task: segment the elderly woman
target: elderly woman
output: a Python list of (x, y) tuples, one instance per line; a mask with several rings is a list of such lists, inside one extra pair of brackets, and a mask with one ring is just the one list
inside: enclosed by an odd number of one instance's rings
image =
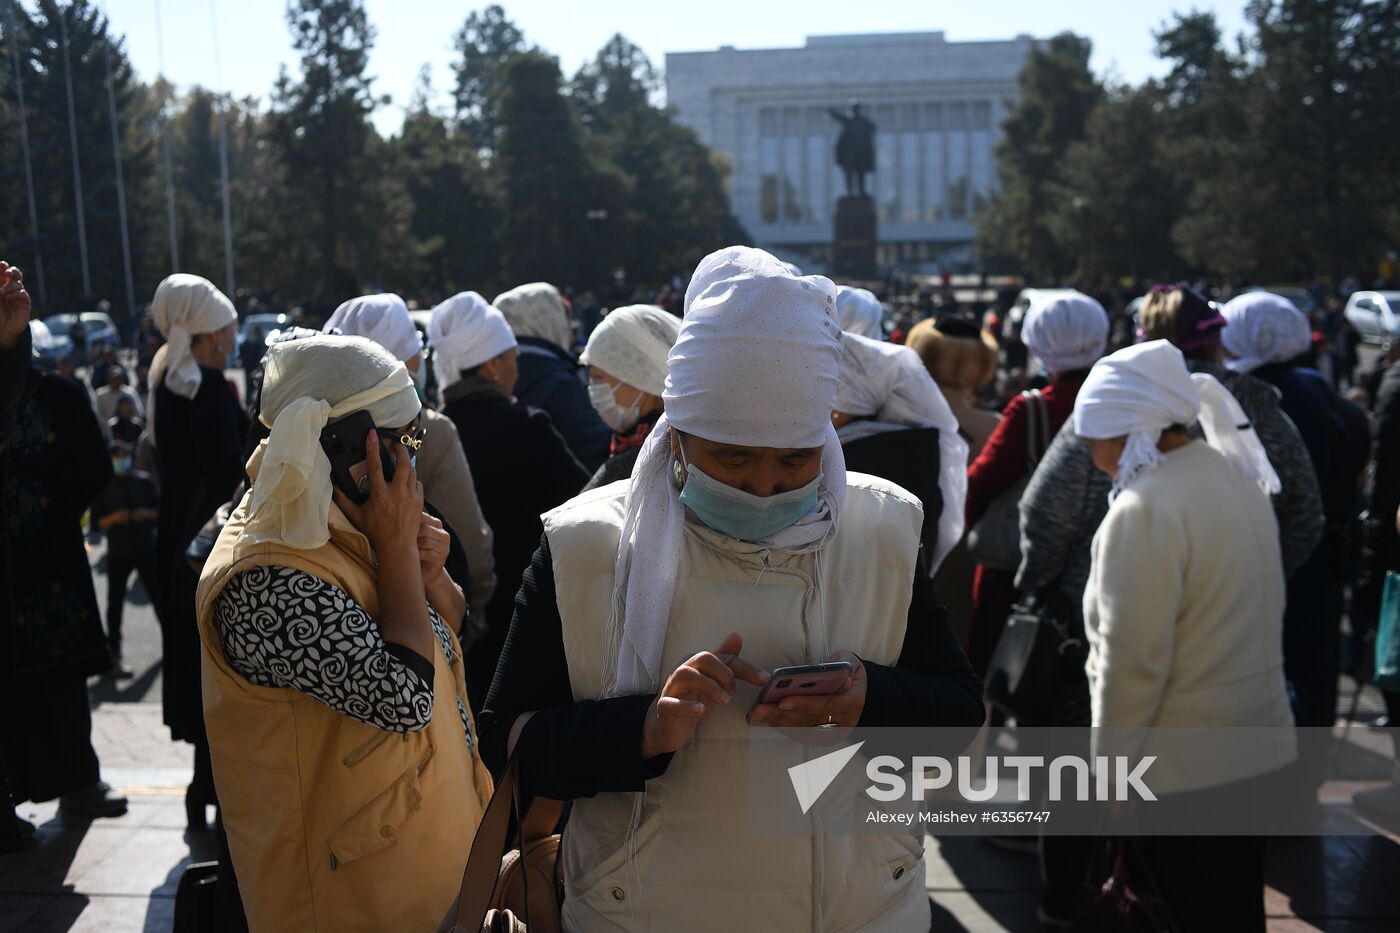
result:
[[(491, 792), (468, 710), (460, 644), (446, 623), (464, 599), (443, 568), (447, 547), (442, 525), (423, 513), (423, 497), (408, 449), (421, 431), (420, 402), (407, 369), (379, 346), (363, 338), (317, 336), (273, 346), (265, 359), (260, 421), (271, 430), (247, 465), (254, 484), (233, 512), (203, 570), (197, 598), (206, 687), (205, 713), (228, 842), (252, 930), (432, 929), (456, 894), (473, 832)], [(370, 483), (367, 502), (357, 505), (332, 485), (331, 466), (318, 438), (328, 423), (366, 411), (376, 427), (361, 442)], [(393, 476), (386, 479), (380, 449), (394, 460)]]
[(202, 527), (231, 496), (243, 476), (243, 444), (248, 425), (242, 407), (222, 373), (234, 345), (236, 313), (228, 299), (207, 279), (176, 273), (159, 284), (151, 305), (151, 317), (167, 341), (152, 360), (148, 426), (155, 449), (161, 496), (156, 559), (166, 580), (157, 610), (162, 629), (164, 717), (173, 737), (195, 745), (193, 780), (185, 797), (188, 827), (199, 831), (207, 827), (206, 805), (216, 804), (201, 699), (199, 645), (193, 600), (198, 576), (185, 559), (186, 549)]
[[(415, 466), (427, 500), (440, 511), (451, 532), (457, 536), (465, 553), (470, 581), (460, 581), (468, 590), (468, 603), (474, 608), (469, 629), (462, 635), (468, 643), (485, 632), (485, 610), (496, 588), (493, 551), (493, 532), (483, 517), (474, 482), (455, 424), (446, 416), (425, 406), (421, 413), (423, 441), (416, 453)], [(423, 345), (403, 300), (397, 294), (376, 294), (354, 298), (337, 307), (323, 330), (373, 340), (406, 365), (421, 400), (426, 373), (422, 355)]]
[(580, 361), (590, 368), (589, 398), (600, 417), (614, 432), (610, 458), (600, 467), (586, 486), (586, 490), (630, 477), (641, 447), (665, 407), (661, 397), (667, 372), (667, 356), (676, 339), (680, 324), (679, 318), (655, 306), (635, 305), (616, 309), (607, 315), (590, 336)]
[(492, 304), (504, 315), (519, 344), (519, 374), (515, 391), (521, 402), (547, 412), (577, 459), (589, 470), (596, 470), (608, 456), (610, 433), (591, 405), (572, 351), (574, 336), (567, 305), (555, 287), (544, 281), (519, 286), (497, 296)]
[(1238, 295), (1221, 309), (1227, 323), (1222, 336), (1229, 370), (1250, 375), (1274, 387), (1280, 395), (1280, 408), (1296, 424), (1313, 463), (1326, 520), (1326, 533), (1290, 579), (1284, 628), (1285, 660), (1301, 726), (1330, 727), (1336, 719), (1337, 680), (1343, 588), (1358, 555), (1352, 547), (1357, 526), (1357, 495), (1362, 473), (1369, 458), (1369, 424), (1359, 408), (1338, 396), (1329, 382), (1309, 364), (1294, 364), (1311, 349), (1311, 328), (1306, 317), (1288, 300), (1265, 291)]
[[(896, 836), (763, 837), (752, 833), (744, 750), (751, 727), (839, 725), (974, 725), (981, 722), (980, 690), (917, 563), (921, 511), (916, 498), (884, 480), (847, 472), (830, 415), (835, 408), (841, 348), (829, 280), (794, 277), (767, 253), (735, 246), (705, 258), (692, 278), (663, 396), (667, 407), (643, 449), (630, 482), (597, 489), (546, 515), (545, 533), (522, 588), (507, 644), (482, 719), (487, 759), (503, 765), (513, 729), (525, 792), (574, 801), (561, 855), (566, 883), (562, 923), (567, 930), (680, 930), (732, 925), (738, 908), (748, 929), (928, 930), (930, 919), (919, 839)], [(855, 671), (837, 694), (752, 706), (768, 669), (829, 659), (850, 661)]]
[(885, 335), (883, 326), (884, 310), (876, 295), (866, 289), (840, 285), (837, 290), (836, 307), (838, 323), (843, 332), (883, 341)]
[(924, 510), (920, 563), (925, 573), (932, 576), (962, 534), (968, 446), (958, 432), (957, 421), (917, 355), (911, 349), (846, 332), (843, 336), (836, 407), (832, 417), (848, 468), (889, 480), (918, 495)]
[[(1159, 761), (1153, 788), (1165, 802), (1187, 803), (1197, 791), (1228, 789), (1246, 801), (1295, 755), (1292, 743), (1261, 742), (1241, 728), (1277, 729), (1292, 726), (1281, 657), (1284, 583), (1277, 524), (1267, 496), (1279, 490), (1278, 477), (1233, 396), (1213, 376), (1188, 373), (1181, 352), (1163, 339), (1122, 350), (1104, 359), (1088, 376), (1075, 404), (1073, 430), (1086, 441), (1095, 465), (1112, 478), (1112, 503), (1094, 539), (1090, 579), (1084, 597), (1093, 726), (1125, 729), (1180, 727), (1233, 727), (1250, 752), (1207, 764), (1170, 757)], [(1161, 836), (1142, 840), (1151, 869), (1179, 929), (1264, 930), (1264, 838)], [(1200, 419), (1205, 441), (1193, 440), (1185, 428)]]
[(589, 477), (545, 412), (525, 405), (514, 396), (520, 355), (515, 337), (503, 314), (474, 292), (462, 292), (435, 307), (429, 326), (429, 339), (435, 350), (434, 367), (445, 401), (443, 412), (456, 426), (474, 477), (485, 519), (494, 532), (493, 551), (498, 588), (485, 608), (486, 631), (468, 653), (468, 669), (474, 709), (479, 709), (489, 687), (510, 622), (516, 594), (542, 531), (541, 515), (576, 494)]
[[(1303, 564), (1321, 537), (1323, 519), (1317, 487), (1308, 455), (1295, 427), (1279, 408), (1278, 393), (1262, 381), (1228, 370), (1222, 365), (1221, 332), (1225, 322), (1214, 304), (1185, 286), (1155, 287), (1142, 306), (1140, 321), (1146, 339), (1167, 339), (1182, 352), (1190, 371), (1212, 376), (1231, 392), (1254, 429), (1280, 479), (1280, 490), (1272, 501), (1279, 527), (1284, 574), (1288, 578)], [(1021, 498), (1022, 562), (1015, 581), (1020, 595), (1036, 595), (1054, 610), (1072, 633), (1083, 631), (1082, 603), (1090, 571), (1092, 539), (1107, 511), (1111, 477), (1096, 468), (1088, 448), (1068, 423), (1058, 434)], [(1050, 917), (1069, 917), (1093, 852), (1077, 837), (1047, 835), (1043, 839), (1043, 909)], [(1048, 726), (1089, 725), (1088, 682), (1078, 677), (1063, 682)]]
[[(1022, 341), (1045, 366), (1050, 382), (1037, 396), (1024, 392), (1011, 400), (994, 432), (969, 468), (966, 519), (968, 529), (974, 528), (998, 496), (1015, 493), (1017, 485), (1025, 482), (1046, 450), (1040, 443), (1032, 444), (1028, 431), (1029, 406), (1036, 405), (1043, 438), (1052, 438), (1069, 416), (1080, 386), (1090, 367), (1104, 351), (1109, 329), (1109, 318), (1100, 304), (1089, 296), (1072, 292), (1055, 294), (1034, 304), (1026, 313), (1021, 334)], [(969, 635), (969, 655), (978, 672), (985, 671), (1014, 599), (1015, 566), (993, 567), (979, 563), (974, 583), (972, 620)]]

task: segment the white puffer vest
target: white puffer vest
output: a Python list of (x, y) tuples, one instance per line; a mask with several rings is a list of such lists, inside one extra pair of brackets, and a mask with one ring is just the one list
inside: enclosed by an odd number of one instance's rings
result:
[[(561, 855), (568, 880), (563, 927), (581, 933), (604, 930), (927, 931), (930, 922), (921, 837), (912, 833), (875, 836), (820, 835), (815, 808), (811, 837), (756, 836), (750, 822), (747, 713), (759, 688), (740, 683), (733, 702), (709, 712), (687, 746), (675, 755), (665, 774), (648, 782), (646, 794), (611, 793), (574, 801)], [(667, 673), (698, 651), (714, 649), (731, 630), (743, 635), (745, 658), (764, 668), (824, 661), (832, 651), (849, 649), (868, 662), (896, 664), (904, 640), (922, 518), (920, 502), (902, 488), (875, 477), (851, 472), (837, 534), (820, 553), (795, 555), (741, 542), (689, 521), (661, 663)], [(626, 505), (625, 481), (584, 494), (543, 517), (551, 551), (568, 668), (575, 701), (602, 697), (604, 654), (618, 541)], [(628, 859), (628, 830), (638, 795), (642, 810)]]

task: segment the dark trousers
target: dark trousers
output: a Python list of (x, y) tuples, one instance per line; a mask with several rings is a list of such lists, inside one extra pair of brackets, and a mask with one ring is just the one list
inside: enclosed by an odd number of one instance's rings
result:
[(1266, 925), (1264, 903), (1266, 839), (1262, 837), (1210, 837), (1159, 836), (1142, 838), (1141, 843), (1152, 875), (1170, 911), (1177, 931), (1228, 930), (1232, 933), (1263, 933)]
[(99, 763), (91, 742), (91, 717), (86, 677), (66, 673), (52, 673), (15, 683), (16, 679), (0, 677), (0, 750), (15, 803), (43, 802), (87, 787), (99, 781)]
[(108, 554), (107, 561), (108, 592), (107, 615), (107, 629), (109, 645), (114, 658), (119, 658), (121, 654), (123, 613), (131, 572), (137, 572), (152, 604), (156, 605), (156, 595), (159, 584), (154, 553), (138, 557)]

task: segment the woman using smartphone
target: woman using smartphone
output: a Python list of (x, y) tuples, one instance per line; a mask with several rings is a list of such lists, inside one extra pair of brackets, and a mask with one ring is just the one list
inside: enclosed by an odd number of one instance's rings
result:
[[(665, 412), (646, 441), (630, 480), (579, 496), (545, 516), (543, 539), (521, 587), (509, 636), (481, 719), (488, 762), (501, 767), (513, 738), (524, 792), (574, 801), (562, 848), (565, 930), (698, 930), (733, 925), (734, 894), (743, 894), (744, 928), (926, 931), (931, 921), (919, 837), (822, 835), (813, 815), (808, 841), (760, 836), (751, 827), (745, 751), (751, 728), (839, 725), (977, 726), (983, 718), (979, 684), (953, 637), (926, 575), (917, 572), (922, 513), (917, 499), (891, 483), (847, 471), (833, 424), (841, 346), (830, 280), (795, 276), (767, 252), (734, 246), (703, 259), (693, 278), (663, 393)], [(851, 665), (835, 693), (753, 704), (775, 668), (837, 661)]]
[[(466, 600), (445, 569), (449, 538), (441, 523), (424, 513), (423, 493), (412, 462), (421, 405), (406, 367), (377, 344), (359, 337), (317, 336), (275, 345), (265, 357), (260, 419), (270, 430), (247, 464), (252, 486), (230, 517), (203, 569), (197, 599), (206, 686), (204, 714), (230, 851), (252, 930), (432, 929), (456, 892), (473, 834), (491, 790), (468, 708), (461, 647), (447, 620), (460, 619)], [(359, 421), (366, 429), (349, 439), (325, 428)]]

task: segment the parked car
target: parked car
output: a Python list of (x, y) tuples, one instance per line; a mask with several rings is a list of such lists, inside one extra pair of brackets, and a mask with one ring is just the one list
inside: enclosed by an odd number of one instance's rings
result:
[(1377, 344), (1390, 342), (1400, 337), (1400, 291), (1358, 291), (1352, 293), (1345, 308), (1344, 314), (1346, 319), (1364, 342)]
[(71, 337), (74, 327), (79, 325), (80, 319), (77, 314), (58, 314), (44, 318), (42, 322), (47, 328), (55, 343), (55, 359), (66, 357), (71, 358), (75, 366), (82, 363), (86, 360), (78, 358), (77, 349)]
[(112, 318), (104, 312), (86, 312), (79, 315), (82, 325), (87, 333), (87, 342), (90, 355), (95, 355), (99, 348), (117, 350), (121, 348), (122, 343), (120, 334)]
[(261, 339), (264, 343), (273, 333), (290, 326), (290, 319), (288, 315), (281, 313), (255, 313), (247, 316), (243, 321), (237, 333), (233, 355), (233, 360), (241, 360), (241, 350), (251, 331), (255, 328), (259, 329), (261, 333)]

